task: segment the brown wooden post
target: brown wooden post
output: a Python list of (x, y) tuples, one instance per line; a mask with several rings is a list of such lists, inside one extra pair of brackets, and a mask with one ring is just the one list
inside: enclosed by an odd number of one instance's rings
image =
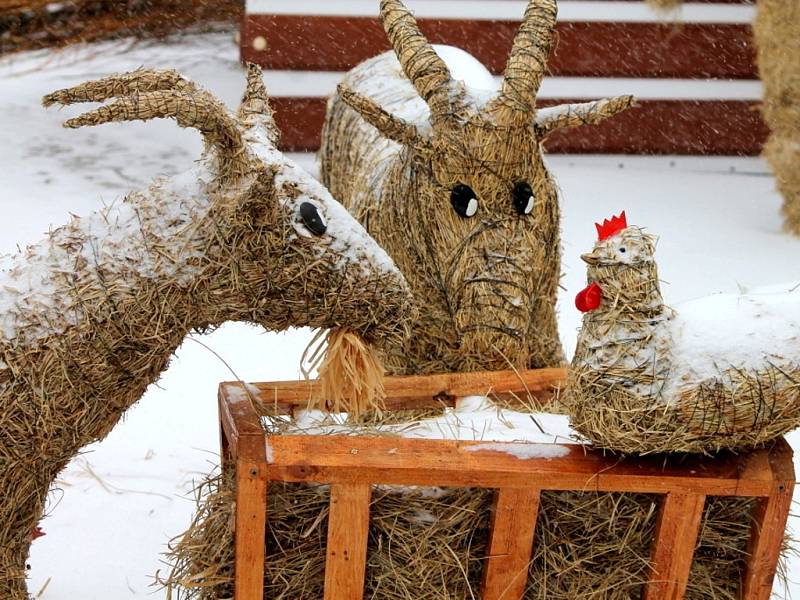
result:
[(643, 600), (681, 600), (685, 593), (705, 504), (705, 495), (697, 493), (683, 493), (671, 492), (664, 496), (659, 513), (654, 542), (651, 555), (652, 569), (650, 580), (645, 587)]
[(235, 600), (263, 600), (263, 583), (265, 559), (267, 473), (265, 463), (259, 463), (240, 458), (237, 462), (236, 516), (235, 533)]
[(331, 485), (324, 595), (324, 600), (362, 600), (365, 577), (369, 522), (369, 508), (371, 496), (371, 485), (362, 483), (343, 483)]
[(487, 600), (520, 600), (523, 596), (527, 582), (540, 499), (540, 493), (538, 489), (515, 488), (501, 488), (496, 491), (493, 508), (487, 558), (484, 570), (482, 599)]
[(770, 465), (774, 481), (773, 491), (767, 498), (757, 498), (754, 509), (751, 536), (748, 543), (748, 555), (743, 582), (741, 597), (747, 600), (766, 600), (770, 598), (777, 564), (784, 539), (785, 531), (792, 501), (795, 479), (791, 449), (782, 438), (775, 445), (770, 453)]
[(263, 600), (263, 579), (264, 575), (267, 495), (267, 440), (259, 416), (250, 401), (241, 401), (239, 394), (231, 396), (231, 390), (244, 384), (238, 383), (227, 384), (222, 383), (219, 390), (220, 421), (222, 430), (222, 453), (227, 453), (236, 466), (235, 557), (234, 600)]

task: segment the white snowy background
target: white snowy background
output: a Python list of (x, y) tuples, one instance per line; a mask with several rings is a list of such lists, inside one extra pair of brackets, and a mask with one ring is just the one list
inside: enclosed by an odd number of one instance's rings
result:
[[(217, 463), (218, 439), (216, 392), (219, 381), (235, 378), (215, 355), (190, 339), (179, 350), (168, 371), (104, 442), (89, 448), (63, 472), (43, 526), (48, 535), (34, 542), (30, 563), (30, 590), (45, 600), (163, 598), (165, 593), (151, 585), (167, 541), (184, 529), (193, 513), (192, 484)], [(147, 66), (177, 68), (235, 107), (245, 84), (233, 34), (203, 34), (168, 43), (107, 43), (61, 51), (17, 55), (0, 60), (0, 252), (12, 252), (66, 221), (70, 213), (85, 214), (162, 174), (173, 174), (188, 168), (202, 150), (198, 133), (179, 129), (172, 121), (110, 125), (84, 130), (64, 130), (59, 124), (78, 109), (44, 110), (39, 101), (47, 92), (112, 73)], [(732, 292), (800, 278), (800, 240), (781, 233), (780, 200), (765, 164), (761, 159), (597, 156), (551, 156), (548, 161), (562, 189), (564, 274), (560, 310), (560, 329), (567, 352), (572, 353), (580, 318), (571, 301), (585, 283), (585, 269), (578, 256), (592, 248), (595, 222), (626, 208), (630, 221), (661, 236), (657, 256), (666, 301), (673, 303), (716, 292)], [(232, 366), (238, 377), (253, 381), (297, 378), (300, 355), (311, 335), (305, 329), (276, 334), (232, 323), (201, 339)], [(296, 155), (301, 164), (316, 173), (313, 155)], [(800, 434), (788, 438), (800, 451)], [(800, 563), (794, 562), (795, 578), (800, 580)], [(794, 528), (800, 533), (800, 518), (793, 517)], [(790, 587), (800, 592), (800, 582)]]

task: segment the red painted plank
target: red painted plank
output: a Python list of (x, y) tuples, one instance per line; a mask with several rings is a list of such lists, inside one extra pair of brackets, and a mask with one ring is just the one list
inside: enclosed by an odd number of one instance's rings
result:
[[(557, 42), (549, 62), (550, 74), (560, 76), (645, 77), (753, 79), (757, 77), (754, 45), (751, 27), (745, 24), (701, 24), (574, 22), (560, 22), (557, 28)], [(243, 21), (241, 50), (243, 60), (255, 62), (269, 69), (346, 71), (364, 60), (389, 49), (383, 28), (377, 19), (366, 17), (271, 15), (250, 15)], [(467, 50), (496, 74), (502, 73), (519, 23), (510, 21), (420, 19), (420, 27), (432, 43), (456, 45)], [(258, 37), (266, 39), (267, 48), (257, 52), (253, 47), (253, 40)]]
[[(547, 150), (553, 153), (597, 153), (755, 156), (760, 153), (769, 131), (761, 118), (756, 101), (740, 101), (644, 100), (637, 108), (625, 112), (597, 126), (588, 126), (554, 133), (547, 141)], [(276, 112), (277, 123), (282, 132), (282, 148), (289, 151), (308, 151), (319, 149), (319, 139), (326, 108), (326, 98), (273, 98), (271, 102)], [(542, 102), (542, 106), (558, 103), (578, 100), (550, 100)]]

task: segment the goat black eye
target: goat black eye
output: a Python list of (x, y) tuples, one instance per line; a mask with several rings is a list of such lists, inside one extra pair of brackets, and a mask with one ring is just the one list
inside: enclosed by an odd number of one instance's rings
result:
[(325, 219), (314, 204), (307, 202), (303, 202), (300, 206), (300, 216), (306, 228), (315, 235), (320, 236), (326, 232), (327, 226)]
[(475, 215), (478, 209), (478, 201), (475, 193), (468, 185), (459, 184), (454, 187), (451, 192), (451, 203), (456, 213), (463, 218), (469, 218)]
[(619, 250), (620, 253), (624, 253), (626, 252), (626, 248), (624, 247), (620, 247)]
[(530, 185), (526, 182), (518, 182), (513, 189), (513, 203), (515, 209), (519, 215), (527, 215), (531, 213), (533, 209), (535, 201), (534, 193)]

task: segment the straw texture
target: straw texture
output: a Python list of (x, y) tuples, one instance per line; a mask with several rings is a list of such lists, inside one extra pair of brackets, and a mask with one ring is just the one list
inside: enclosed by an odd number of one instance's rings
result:
[[(463, 489), (399, 489), (380, 486), (373, 491), (364, 597), (380, 600), (430, 600), (479, 598), (492, 502), (492, 491)], [(656, 523), (658, 497), (644, 494), (606, 494), (570, 492), (543, 492), (541, 502), (525, 600), (638, 600), (649, 575), (650, 550)], [(264, 586), (264, 599), (319, 600), (323, 595), (329, 496), (327, 486), (271, 483), (268, 492), (268, 528), (265, 543), (267, 559)], [(226, 476), (212, 475), (201, 484), (198, 502), (201, 509), (188, 531), (174, 541), (167, 558), (173, 568), (162, 580), (171, 600), (219, 600), (233, 597), (233, 517), (235, 510), (232, 468)], [(686, 597), (693, 600), (736, 600), (750, 532), (751, 499), (708, 498)]]
[(412, 16), (399, 0), (384, 0), (381, 4), (382, 21), (394, 51), (369, 60), (348, 73), (328, 107), (320, 154), (323, 181), (387, 250), (409, 281), (421, 312), (408, 342), (387, 357), (387, 369), (394, 374), (421, 374), (507, 368), (556, 366), (564, 361), (556, 326), (555, 305), (560, 269), (559, 205), (556, 187), (542, 160), (541, 140), (555, 129), (599, 122), (633, 105), (630, 97), (536, 112), (535, 101), (552, 41), (556, 12), (555, 0), (530, 1), (511, 54), (502, 87), (497, 93), (478, 93), (453, 80), (447, 66), (421, 34)]
[(603, 299), (599, 307), (585, 314), (563, 401), (571, 414), (571, 425), (597, 446), (627, 453), (680, 452), (713, 452), (723, 449), (745, 449), (764, 444), (800, 425), (800, 367), (788, 357), (777, 357), (761, 370), (725, 366), (724, 356), (716, 357), (714, 373), (697, 376), (685, 374), (680, 356), (673, 355), (673, 329), (670, 322), (676, 313), (662, 301), (655, 258), (655, 238), (636, 227), (629, 227), (608, 238), (597, 242), (592, 252), (582, 256), (588, 264), (587, 282), (601, 286)]
[(18, 256), (1, 258), (0, 280), (0, 474), (0, 598), (14, 600), (25, 599), (25, 567), (31, 532), (40, 520), (53, 479), (84, 446), (103, 438), (168, 365), (171, 355), (189, 332), (209, 330), (229, 320), (252, 322), (274, 331), (296, 326), (348, 329), (373, 346), (401, 344), (411, 305), (408, 286), (388, 257), (322, 186), (283, 157), (274, 146), (276, 132), (266, 109), (254, 122), (253, 106), (266, 100), (259, 68), (250, 66), (242, 122), (226, 110), (219, 101), (173, 72), (143, 70), (86, 84), (46, 96), (44, 104), (118, 100), (66, 123), (69, 127), (170, 116), (182, 126), (199, 129), (207, 141), (205, 157), (187, 174), (154, 183), (148, 190), (131, 193), (123, 202), (85, 218), (76, 218)]
[(775, 175), (778, 188), (784, 199), (782, 211), (786, 230), (800, 236), (800, 4), (792, 0), (759, 0), (754, 29), (757, 44), (759, 69), (764, 86), (763, 115), (772, 132), (765, 148), (765, 155)]

